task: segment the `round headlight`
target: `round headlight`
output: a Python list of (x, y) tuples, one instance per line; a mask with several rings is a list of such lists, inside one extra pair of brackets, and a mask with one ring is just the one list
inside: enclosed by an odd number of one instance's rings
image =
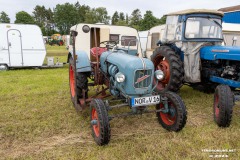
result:
[(118, 72), (115, 76), (115, 80), (118, 82), (124, 82), (125, 80), (125, 75), (120, 72)]
[(155, 72), (155, 76), (158, 81), (159, 79), (159, 81), (164, 79), (164, 74), (162, 70), (156, 70)]

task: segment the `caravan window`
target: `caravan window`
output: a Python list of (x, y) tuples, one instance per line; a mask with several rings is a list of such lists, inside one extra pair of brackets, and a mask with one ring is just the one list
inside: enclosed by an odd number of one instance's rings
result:
[(136, 46), (137, 42), (137, 40), (136, 36), (122, 36), (121, 39), (121, 45), (124, 46)]
[(115, 34), (110, 34), (110, 39), (109, 37), (110, 41), (114, 41), (119, 42), (119, 35)]

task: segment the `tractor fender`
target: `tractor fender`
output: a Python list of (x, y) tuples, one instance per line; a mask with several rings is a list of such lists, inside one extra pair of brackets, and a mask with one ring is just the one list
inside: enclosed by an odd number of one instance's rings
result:
[[(90, 61), (86, 52), (84, 51), (78, 51), (80, 50), (76, 51), (76, 57), (77, 55), (76, 64), (76, 68), (77, 72), (91, 72), (91, 68)], [(69, 63), (69, 58), (72, 57), (73, 57), (73, 53), (71, 50), (68, 55), (68, 61)]]

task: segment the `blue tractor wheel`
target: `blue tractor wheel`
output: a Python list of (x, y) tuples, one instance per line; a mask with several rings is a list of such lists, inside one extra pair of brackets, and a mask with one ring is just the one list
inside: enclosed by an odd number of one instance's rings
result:
[(222, 85), (218, 85), (215, 91), (214, 98), (214, 103), (213, 107), (214, 115), (214, 120), (218, 125), (220, 127), (229, 127), (232, 119), (232, 115), (234, 103), (234, 97), (232, 92), (229, 86), (220, 84)]

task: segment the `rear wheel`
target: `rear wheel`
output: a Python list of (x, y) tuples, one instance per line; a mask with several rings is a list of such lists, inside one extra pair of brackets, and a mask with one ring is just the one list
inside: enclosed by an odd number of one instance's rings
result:
[[(156, 49), (151, 57), (152, 62), (153, 62), (155, 69), (156, 70), (162, 70), (164, 73), (164, 79), (158, 82), (158, 84), (155, 90), (160, 93), (163, 92), (167, 91), (171, 91), (175, 92), (179, 90), (183, 84), (184, 73), (183, 68), (183, 64), (181, 60), (180, 59), (179, 55), (176, 54), (170, 47), (166, 46), (161, 46)], [(154, 82), (155, 84), (157, 83), (155, 82)]]
[(96, 143), (101, 146), (109, 143), (111, 134), (110, 126), (109, 122), (108, 115), (104, 102), (100, 99), (93, 99), (91, 102), (90, 106), (91, 112), (90, 119), (91, 121), (92, 135)]
[[(81, 104), (79, 100), (84, 97), (82, 94), (83, 88), (85, 91), (85, 98), (89, 97), (88, 96), (87, 89), (88, 91), (88, 84), (87, 75), (84, 73), (77, 73), (75, 72), (75, 68), (74, 64), (73, 59), (71, 56), (69, 59), (69, 79), (70, 93), (72, 102), (74, 106), (77, 111), (81, 111), (82, 109), (82, 108)], [(75, 78), (75, 74), (77, 74), (76, 76), (76, 80)]]
[(162, 126), (164, 128), (170, 131), (174, 131), (177, 132), (179, 131), (185, 126), (187, 118), (187, 113), (185, 105), (180, 96), (175, 93), (171, 92), (165, 92), (167, 93), (163, 94), (163, 98), (166, 98), (167, 100), (165, 105), (167, 105), (167, 107), (165, 107), (163, 103), (157, 104), (156, 107), (157, 110), (161, 109), (164, 111), (156, 113), (159, 122)]
[(213, 108), (214, 112), (214, 120), (218, 125), (220, 127), (229, 127), (232, 119), (232, 115), (234, 103), (234, 97), (232, 92), (229, 86), (225, 85), (218, 85), (215, 91), (214, 98), (214, 104)]

